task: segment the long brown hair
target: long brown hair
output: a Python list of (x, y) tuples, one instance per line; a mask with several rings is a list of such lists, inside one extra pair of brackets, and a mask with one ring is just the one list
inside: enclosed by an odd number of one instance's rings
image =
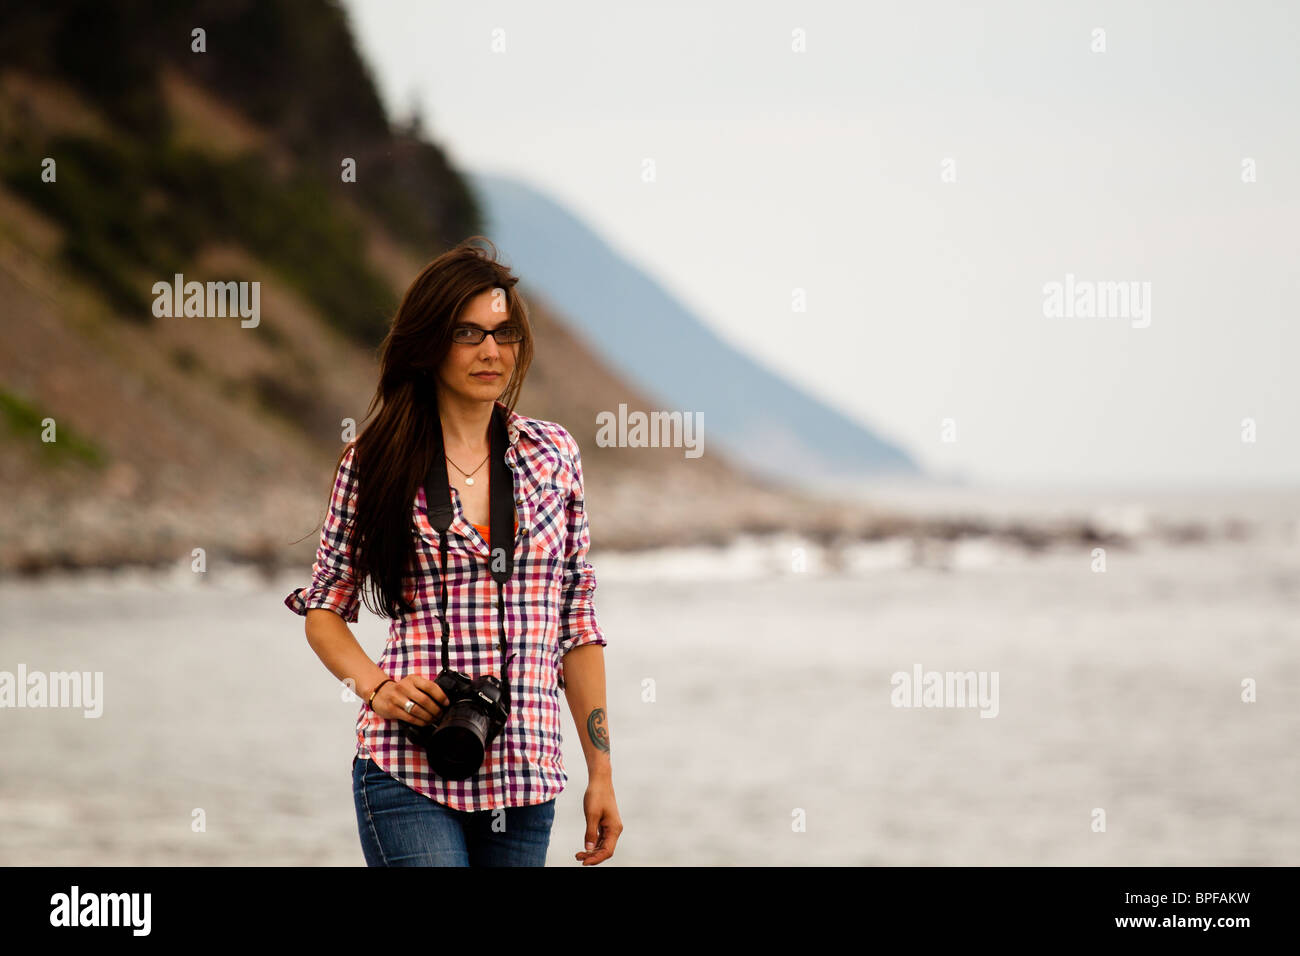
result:
[[(414, 564), (416, 533), (412, 512), (416, 495), (431, 463), (437, 411), (436, 374), (451, 346), (451, 331), (468, 303), (482, 292), (503, 289), (509, 323), (523, 330), (510, 380), (499, 400), (512, 412), (533, 355), (533, 338), (525, 304), (514, 287), (518, 280), (497, 258), (496, 246), (484, 236), (472, 236), (430, 262), (408, 287), (380, 349), (380, 380), (364, 418), (375, 414), (356, 439), (353, 466), (357, 479), (357, 499), (353, 523), (348, 530), (354, 576), (367, 607), (375, 614), (391, 618), (414, 610), (403, 591), (403, 576)], [(478, 239), (488, 244), (491, 255), (474, 244)], [(346, 446), (339, 458), (339, 466), (347, 453)]]

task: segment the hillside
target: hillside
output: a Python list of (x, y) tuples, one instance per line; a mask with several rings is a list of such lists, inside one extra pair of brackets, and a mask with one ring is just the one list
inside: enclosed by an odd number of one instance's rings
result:
[[(210, 559), (235, 558), (273, 566), (310, 564), (336, 460), (342, 418), (362, 419), (375, 382), (374, 350), (403, 289), (424, 263), (459, 238), (482, 230), (477, 200), (438, 148), (386, 120), (335, 6), (275, 2), (193, 7), (207, 12), (209, 51), (256, 21), (258, 42), (203, 59), (188, 56), (188, 13), (160, 5), (75, 5), (0, 14), (0, 475), (5, 501), (0, 530), (0, 572), (185, 562), (196, 547)], [(715, 452), (687, 461), (679, 449), (604, 450), (594, 442), (598, 410), (653, 406), (603, 364), (530, 287), (526, 274), (520, 286), (531, 307), (539, 346), (518, 410), (567, 425), (582, 446), (594, 549), (722, 539), (729, 529), (761, 530), (799, 521), (831, 535), (838, 526), (873, 527), (875, 519), (793, 497), (737, 471)], [(150, 310), (152, 284), (175, 274), (261, 282), (261, 318), (257, 328), (242, 328), (237, 318), (155, 317)], [(117, 61), (90, 66), (79, 59), (92, 38), (121, 53)], [(338, 182), (338, 156), (358, 157), (358, 183)], [(57, 442), (39, 440), (47, 417), (57, 423)], [(55, 159), (56, 181), (41, 179), (46, 157)], [(308, 7), (321, 14), (302, 26)]]

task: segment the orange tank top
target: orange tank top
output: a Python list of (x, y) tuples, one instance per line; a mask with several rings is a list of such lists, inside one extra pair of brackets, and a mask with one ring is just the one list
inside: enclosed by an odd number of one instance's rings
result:
[[(480, 534), (484, 540), (490, 542), (490, 525), (486, 526), (483, 525), (473, 524), (473, 526)], [(518, 527), (517, 516), (514, 523), (515, 530), (517, 531)]]

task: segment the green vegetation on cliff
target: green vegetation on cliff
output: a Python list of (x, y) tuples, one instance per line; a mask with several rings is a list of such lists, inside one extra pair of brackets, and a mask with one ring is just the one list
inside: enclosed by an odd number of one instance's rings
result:
[[(429, 257), (481, 228), (472, 193), (439, 148), (391, 125), (355, 46), (342, 8), (326, 0), (259, 0), (252, 2), (97, 1), (18, 6), (0, 12), (0, 64), (68, 83), (104, 116), (109, 135), (68, 134), (45, 125), (40, 117), (0, 129), (0, 179), (17, 194), (65, 227), (64, 261), (97, 286), (125, 318), (149, 323), (151, 283), (182, 271), (202, 245), (219, 242), (240, 245), (281, 275), (332, 324), (359, 342), (373, 346), (382, 335), (396, 303), (395, 292), (366, 259), (363, 214)], [(266, 132), (268, 141), (233, 154), (199, 148), (178, 138), (175, 111), (163, 87), (165, 70), (176, 70)], [(56, 159), (58, 189), (41, 180), (42, 159)], [(356, 183), (344, 183), (339, 172), (344, 158), (357, 161)], [(204, 52), (194, 51), (193, 30), (202, 28)]]

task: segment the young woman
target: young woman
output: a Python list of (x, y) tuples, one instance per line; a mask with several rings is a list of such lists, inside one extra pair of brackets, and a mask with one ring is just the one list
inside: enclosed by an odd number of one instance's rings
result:
[[(378, 387), (366, 415), (379, 411), (340, 458), (310, 585), (288, 594), (284, 604), (305, 618), (307, 641), (331, 673), (354, 688), (363, 701), (356, 725), (353, 789), (363, 854), (370, 866), (544, 865), (557, 796), (568, 781), (561, 755), (561, 688), (581, 734), (588, 772), (585, 849), (574, 854), (586, 866), (610, 858), (623, 828), (614, 797), (605, 711), (604, 636), (594, 616), (594, 569), (585, 561), (590, 542), (578, 445), (563, 426), (518, 415), (513, 409), (533, 353), (531, 328), (512, 273), (469, 240), (431, 262), (409, 286), (382, 347)], [(434, 726), (451, 700), (433, 680), (443, 668), (440, 598), (444, 598), (450, 668), (471, 677), (508, 674), (511, 713), (475, 773), (463, 780), (436, 775), (423, 748), (409, 740), (403, 725)], [(505, 421), (515, 518), (513, 574), (499, 591), (490, 563), (491, 430), (494, 415)], [(441, 423), (453, 518), (447, 531), (446, 594), (441, 594), (440, 551), (425, 480), (434, 456), (435, 422)], [(372, 662), (351, 633), (362, 597), (373, 612), (391, 618), (389, 641), (379, 662)], [(505, 636), (508, 670), (502, 667), (500, 640)]]

